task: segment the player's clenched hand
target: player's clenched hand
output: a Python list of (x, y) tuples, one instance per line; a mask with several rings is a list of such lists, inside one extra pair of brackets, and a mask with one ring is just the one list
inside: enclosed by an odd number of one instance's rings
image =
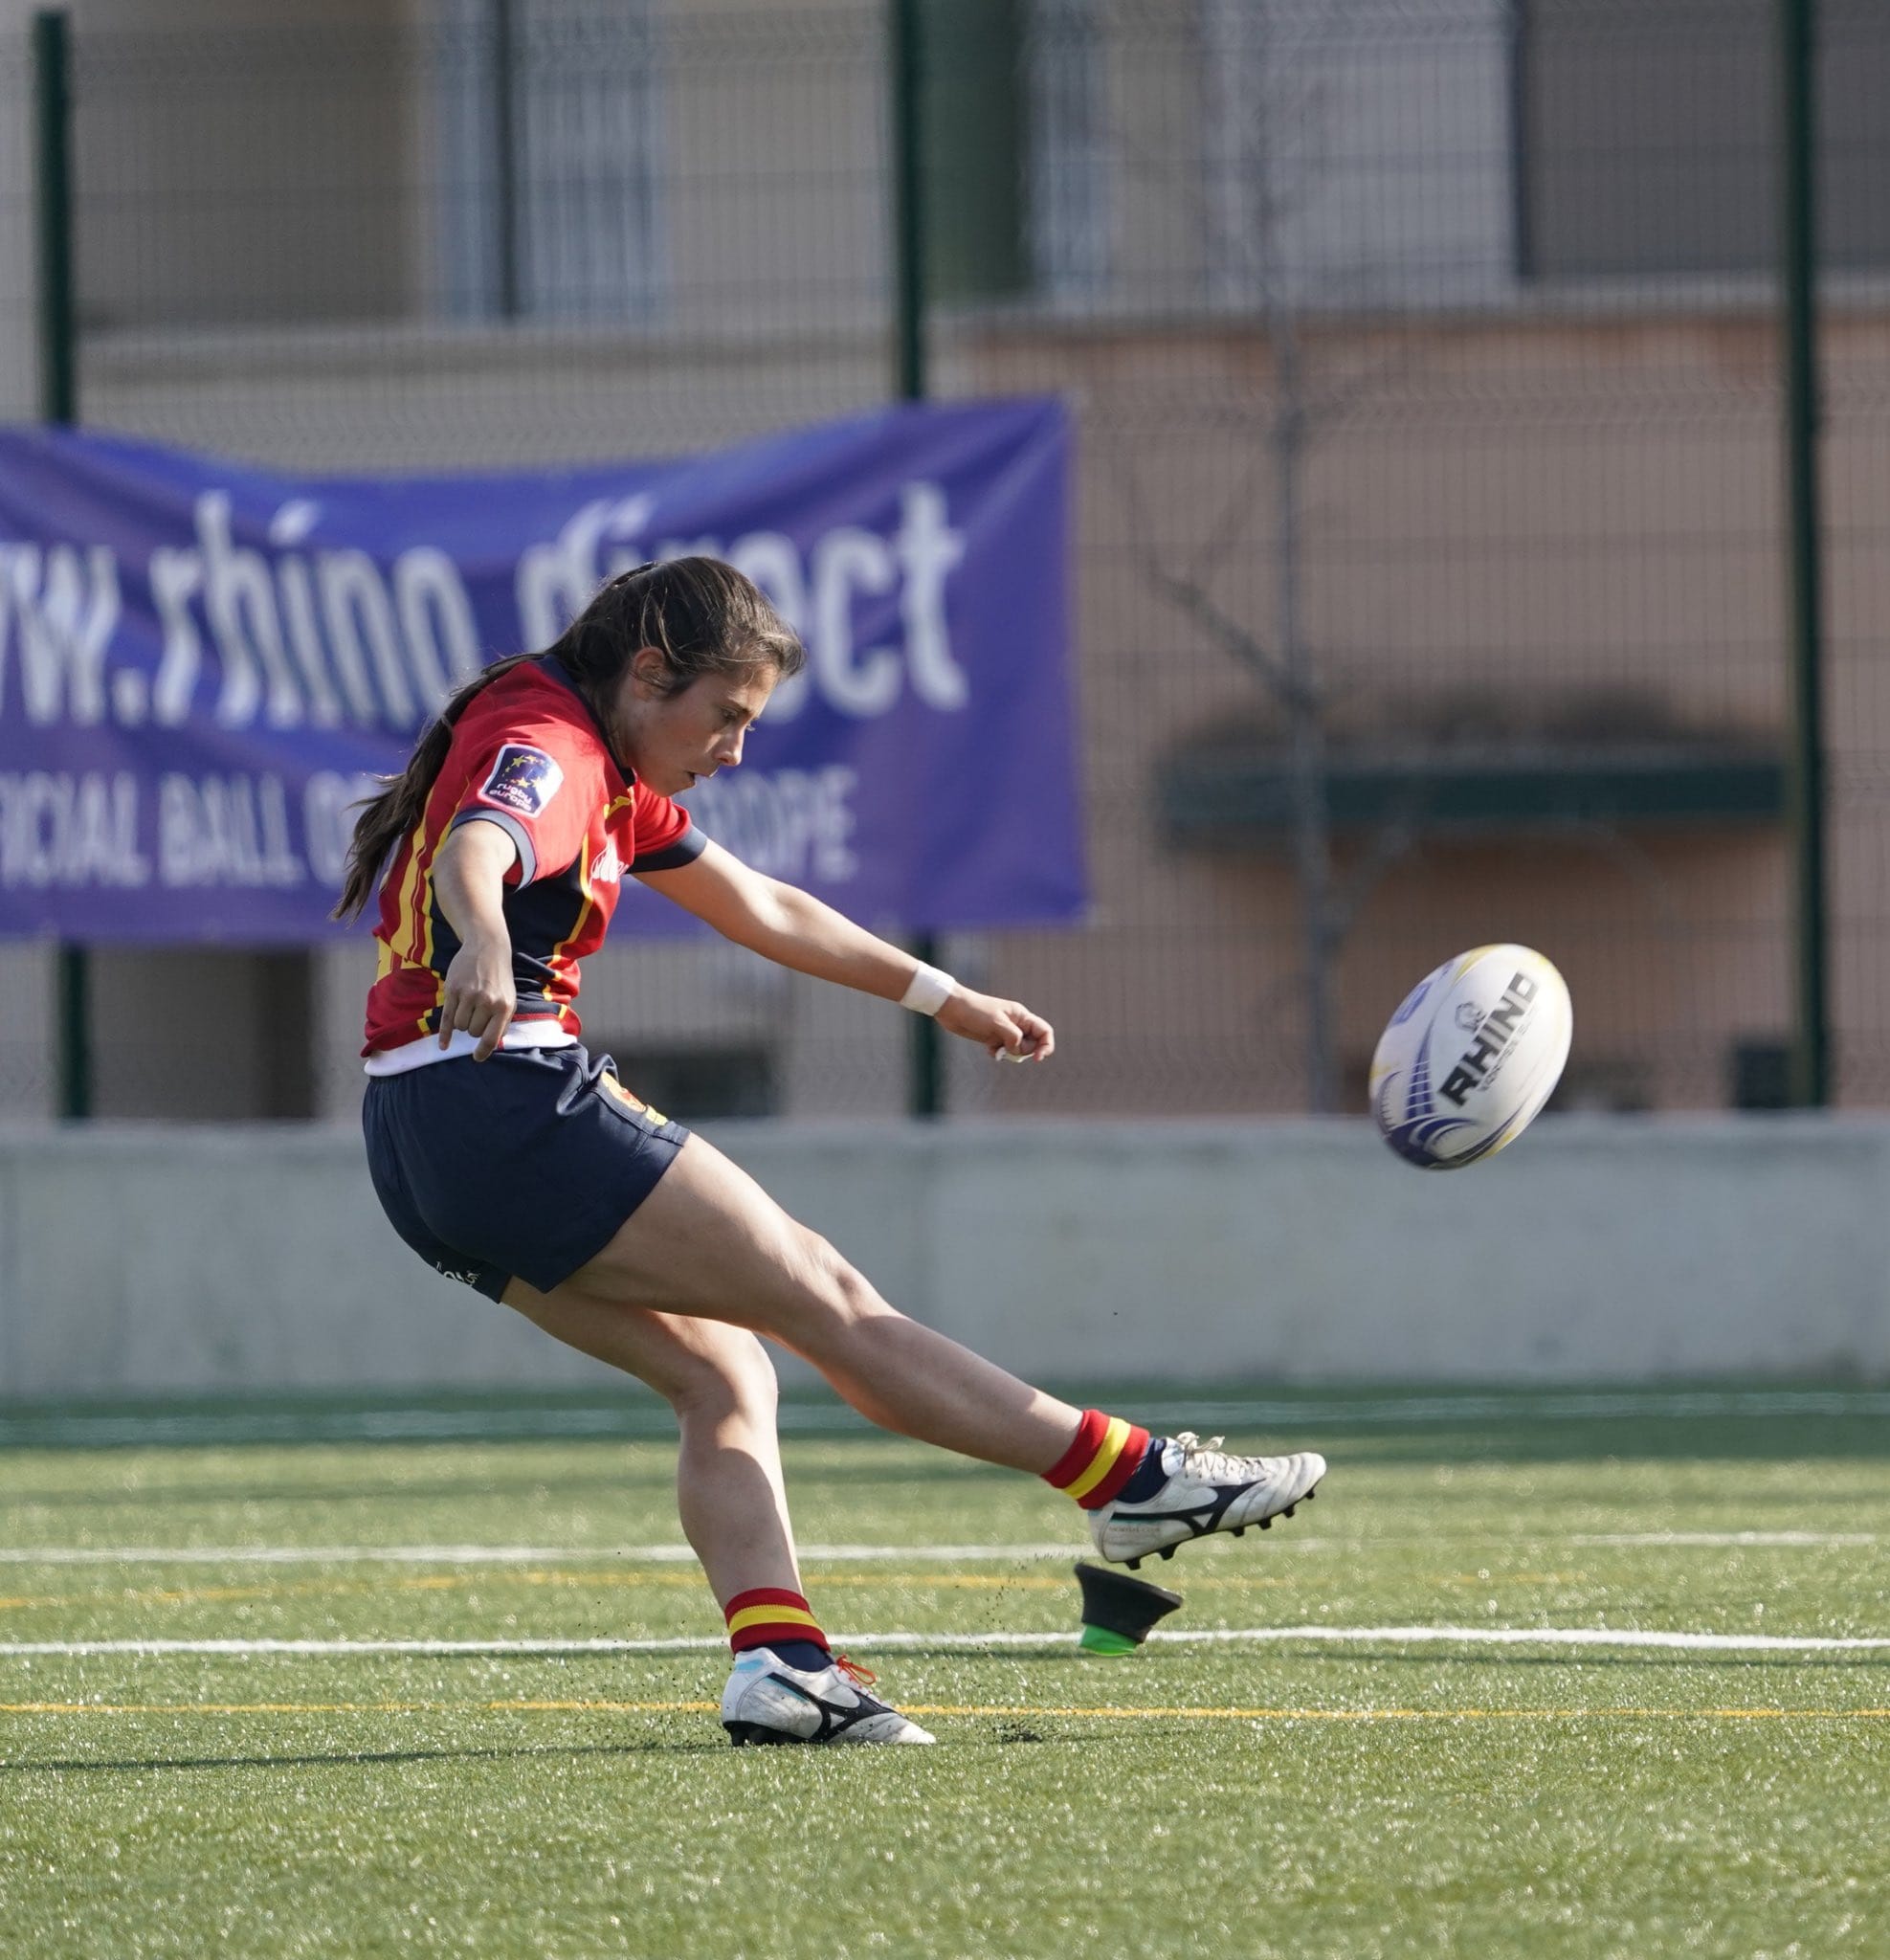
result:
[(440, 1013), (439, 1045), (446, 1049), (454, 1033), (462, 1029), (478, 1038), (474, 1059), (482, 1061), (492, 1056), (516, 1010), (517, 1001), (509, 945), (483, 941), (462, 945), (446, 970)]
[(1019, 1003), (967, 991), (961, 985), (940, 1010), (936, 1018), (948, 1032), (982, 1044), (994, 1059), (1044, 1061), (1055, 1052), (1055, 1035), (1050, 1023)]

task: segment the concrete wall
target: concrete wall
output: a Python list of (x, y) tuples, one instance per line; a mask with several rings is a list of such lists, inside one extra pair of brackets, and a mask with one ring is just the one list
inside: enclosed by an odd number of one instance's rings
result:
[[(1406, 1169), (1359, 1125), (1180, 1124), (1171, 1125), (726, 1126), (719, 1140), (793, 1211), (830, 1235), (895, 1302), (1021, 1371), (1040, 1377), (1250, 1381), (1470, 1379), (1554, 1381), (1741, 1374), (1890, 1376), (1890, 1121), (1796, 1118), (1607, 1120), (1551, 1119), (1523, 1147), (1463, 1179)], [(343, 1127), (119, 1128), (78, 1133), (38, 1128), (0, 1131), (0, 1394), (11, 1396), (221, 1389), (579, 1382), (600, 1371), (476, 1295), (426, 1272), (392, 1236), (369, 1192), (355, 1135)]]

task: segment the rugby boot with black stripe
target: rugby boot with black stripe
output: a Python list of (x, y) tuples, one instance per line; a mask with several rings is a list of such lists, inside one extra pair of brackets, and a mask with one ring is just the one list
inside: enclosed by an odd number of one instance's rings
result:
[(823, 1670), (803, 1670), (784, 1661), (768, 1647), (755, 1647), (739, 1654), (721, 1701), (721, 1720), (733, 1745), (855, 1744), (932, 1744), (935, 1737), (866, 1691), (875, 1682), (874, 1674), (839, 1655)]
[(1176, 1545), (1218, 1531), (1243, 1532), (1250, 1525), (1267, 1528), (1276, 1516), (1291, 1516), (1299, 1502), (1311, 1498), (1327, 1466), (1324, 1458), (1312, 1452), (1278, 1458), (1242, 1457), (1222, 1452), (1218, 1436), (1204, 1443), (1191, 1432), (1180, 1432), (1162, 1443), (1164, 1481), (1155, 1490), (1134, 1501), (1120, 1497), (1088, 1515), (1092, 1539), (1103, 1559), (1136, 1568), (1150, 1553), (1171, 1558)]

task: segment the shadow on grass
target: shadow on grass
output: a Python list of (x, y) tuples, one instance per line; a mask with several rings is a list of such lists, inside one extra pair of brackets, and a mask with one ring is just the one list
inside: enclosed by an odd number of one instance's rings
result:
[(275, 1754), (106, 1759), (51, 1759), (0, 1761), (0, 1776), (38, 1772), (206, 1771), (403, 1765), (431, 1762), (509, 1762), (538, 1759), (578, 1760), (589, 1757), (625, 1757), (656, 1754), (719, 1753), (730, 1748), (726, 1740), (670, 1742), (650, 1739), (609, 1745), (320, 1752), (286, 1755)]
[[(400, 1766), (420, 1763), (515, 1763), (540, 1759), (567, 1760), (693, 1755), (727, 1755), (730, 1746), (725, 1740), (674, 1741), (644, 1739), (608, 1745), (319, 1752), (315, 1753), (95, 1759), (76, 1758), (0, 1760), (0, 1777), (36, 1773), (204, 1771)], [(1006, 1720), (988, 1732), (953, 1737), (953, 1747), (1086, 1746), (1106, 1741), (1106, 1736), (1090, 1734), (1044, 1735), (1017, 1722)], [(755, 1752), (776, 1757), (834, 1755), (835, 1750), (784, 1747)]]

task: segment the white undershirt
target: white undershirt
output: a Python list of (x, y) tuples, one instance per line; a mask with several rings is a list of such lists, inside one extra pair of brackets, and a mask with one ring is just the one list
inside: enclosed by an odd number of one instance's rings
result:
[[(478, 1044), (478, 1038), (465, 1030), (455, 1030), (446, 1048), (441, 1048), (437, 1035), (428, 1034), (389, 1051), (369, 1051), (364, 1062), (365, 1073), (371, 1077), (387, 1077), (474, 1054)], [(509, 1024), (500, 1045), (507, 1051), (557, 1048), (576, 1044), (576, 1038), (553, 1017), (538, 1016)]]

